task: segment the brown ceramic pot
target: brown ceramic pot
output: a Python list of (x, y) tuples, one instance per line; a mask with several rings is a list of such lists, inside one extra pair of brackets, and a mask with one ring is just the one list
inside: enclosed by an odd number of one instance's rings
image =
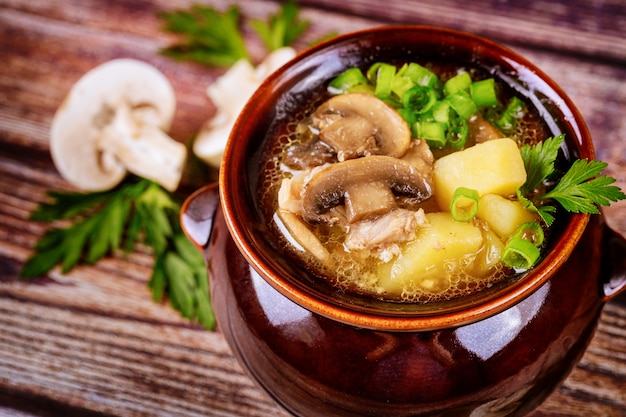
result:
[(561, 218), (542, 262), (526, 275), (459, 301), (423, 306), (388, 303), (339, 292), (314, 280), (306, 269), (287, 258), (275, 244), (253, 196), (257, 177), (257, 154), (270, 124), (288, 113), (348, 66), (366, 67), (375, 61), (422, 61), (441, 56), (463, 63), (481, 65), (531, 99), (555, 133), (566, 133), (566, 158), (594, 158), (592, 141), (581, 115), (563, 91), (534, 65), (508, 49), (473, 35), (438, 28), (396, 26), (379, 28), (342, 36), (303, 52), (266, 81), (248, 103), (233, 130), (220, 172), (219, 195), (216, 185), (205, 187), (187, 199), (180, 218), (189, 238), (206, 252), (212, 299), (220, 327), (236, 357), (265, 390), (289, 411), (298, 416), (521, 416), (536, 407), (564, 379), (582, 355), (593, 335), (603, 304), (625, 287), (626, 241), (604, 225), (601, 216), (573, 215)]

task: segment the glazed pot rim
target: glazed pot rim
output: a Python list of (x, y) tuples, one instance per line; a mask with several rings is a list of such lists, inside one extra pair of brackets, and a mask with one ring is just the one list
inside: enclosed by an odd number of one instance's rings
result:
[(339, 301), (319, 292), (294, 277), (286, 277), (284, 272), (271, 256), (264, 254), (244, 214), (249, 208), (241, 197), (242, 186), (238, 174), (247, 167), (246, 148), (251, 139), (245, 134), (251, 121), (249, 116), (260, 108), (273, 104), (272, 97), (280, 94), (279, 89), (300, 67), (340, 45), (359, 45), (362, 39), (382, 38), (400, 33), (427, 36), (435, 35), (469, 42), (474, 50), (486, 51), (490, 54), (498, 54), (502, 62), (520, 71), (520, 76), (536, 77), (542, 83), (541, 92), (563, 112), (562, 116), (577, 138), (568, 138), (571, 146), (577, 147), (581, 157), (593, 159), (595, 155), (591, 138), (583, 118), (571, 100), (555, 82), (533, 64), (508, 48), (487, 39), (468, 33), (439, 27), (412, 25), (391, 25), (366, 29), (341, 35), (305, 50), (265, 80), (243, 109), (233, 128), (225, 150), (219, 176), (219, 187), (222, 210), (228, 229), (240, 252), (255, 271), (273, 287), (292, 301), (313, 312), (337, 321), (363, 328), (394, 331), (421, 331), (443, 329), (471, 323), (501, 312), (520, 302), (545, 284), (567, 259), (583, 234), (589, 220), (589, 214), (578, 214), (570, 215), (555, 246), (529, 273), (486, 297), (463, 304), (427, 312), (409, 312), (397, 310), (385, 310), (347, 301)]

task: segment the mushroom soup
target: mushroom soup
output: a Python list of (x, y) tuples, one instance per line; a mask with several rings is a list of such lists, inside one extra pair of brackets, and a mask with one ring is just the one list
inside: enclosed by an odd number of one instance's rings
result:
[(479, 68), (457, 68), (447, 64), (420, 65), (413, 63), (394, 64), (373, 64), (367, 71), (353, 68), (324, 85), (287, 118), (278, 118), (268, 133), (262, 156), (258, 189), (260, 205), (277, 240), (295, 260), (342, 291), (353, 291), (382, 299), (409, 302), (433, 302), (457, 298), (489, 287), (499, 281), (524, 271), (500, 260), (509, 240), (530, 224), (538, 224), (538, 218), (515, 199), (516, 189), (525, 182), (526, 174), (519, 149), (522, 144), (540, 142), (550, 135), (550, 130), (534, 107), (515, 95), (513, 89)]

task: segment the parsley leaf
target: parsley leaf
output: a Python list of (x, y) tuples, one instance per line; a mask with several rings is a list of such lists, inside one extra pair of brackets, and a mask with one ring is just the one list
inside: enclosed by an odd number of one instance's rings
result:
[(280, 10), (275, 14), (270, 16), (267, 22), (258, 19), (251, 22), (251, 26), (256, 32), (270, 51), (276, 50), (282, 47), (291, 45), (309, 26), (309, 20), (299, 20), (298, 15), (299, 9), (295, 1), (289, 1), (282, 4)]
[(532, 146), (526, 144), (520, 148), (521, 155), (524, 162), (527, 178), (525, 183), (520, 189), (525, 193), (531, 192), (555, 171), (555, 167), (554, 163), (557, 158), (558, 152), (564, 140), (564, 135), (560, 135), (555, 137), (549, 138)]
[(232, 6), (224, 12), (220, 12), (211, 7), (197, 4), (188, 9), (162, 13), (160, 17), (165, 21), (164, 30), (182, 36), (183, 41), (163, 49), (162, 54), (181, 61), (185, 60), (198, 62), (204, 65), (229, 67), (242, 58), (250, 59), (239, 27), (240, 21), (240, 12), (238, 6)]
[[(193, 61), (210, 66), (227, 67), (231, 66), (240, 59), (250, 59), (241, 29), (241, 20), (240, 9), (236, 6), (231, 6), (226, 12), (221, 12), (210, 6), (195, 4), (190, 9), (161, 13), (160, 17), (165, 21), (164, 31), (182, 36), (182, 41), (161, 50), (162, 54), (181, 61)], [(309, 28), (309, 21), (298, 19), (299, 7), (295, 1), (291, 0), (282, 4), (277, 13), (269, 16), (267, 22), (259, 19), (250, 21), (250, 25), (266, 46), (271, 51), (290, 45)]]
[(542, 199), (553, 199), (559, 202), (566, 210), (576, 213), (584, 213), (599, 214), (598, 206), (608, 206), (611, 202), (615, 202), (621, 199), (625, 199), (626, 195), (616, 186), (611, 186), (616, 180), (613, 178), (606, 176), (595, 177), (601, 173), (609, 164), (601, 161), (589, 161), (584, 160), (576, 160), (569, 169), (552, 190), (543, 195)]
[(555, 163), (560, 147), (564, 139), (564, 134), (546, 140), (533, 146), (525, 145), (520, 150), (527, 174), (527, 180), (517, 191), (518, 200), (529, 210), (537, 212), (549, 227), (555, 219), (556, 207), (552, 204), (556, 200), (565, 210), (575, 213), (582, 213), (599, 214), (598, 206), (608, 206), (612, 202), (626, 199), (626, 195), (617, 186), (611, 185), (617, 180), (607, 176), (597, 176), (609, 165), (601, 161), (576, 160), (559, 180), (552, 189), (544, 193), (536, 193), (537, 189), (549, 179), (556, 174)]
[(52, 192), (48, 194), (53, 201), (41, 204), (31, 215), (31, 219), (48, 222), (61, 221), (74, 217), (74, 222), (63, 228), (50, 228), (35, 246), (35, 253), (27, 260), (21, 272), (23, 278), (32, 278), (43, 275), (60, 263), (62, 273), (67, 273), (81, 262), (93, 264), (105, 256), (120, 251), (131, 252), (137, 242), (151, 247), (156, 258), (149, 284), (154, 301), (161, 301), (168, 292), (172, 306), (184, 317), (197, 321), (210, 331), (216, 326), (210, 299), (206, 268), (202, 255), (185, 236), (178, 220), (180, 206), (159, 184), (143, 179), (125, 182), (111, 191), (91, 193), (68, 193)]

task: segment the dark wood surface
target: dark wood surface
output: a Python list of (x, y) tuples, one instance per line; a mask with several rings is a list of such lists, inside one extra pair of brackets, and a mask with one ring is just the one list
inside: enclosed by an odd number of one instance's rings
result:
[[(175, 62), (157, 53), (174, 39), (161, 30), (157, 12), (191, 6), (191, 1), (139, 0), (0, 0), (0, 259), (0, 416), (114, 415), (119, 416), (286, 416), (249, 378), (234, 359), (219, 330), (209, 333), (180, 318), (168, 305), (152, 302), (147, 286), (153, 260), (145, 251), (106, 259), (93, 266), (81, 266), (65, 276), (57, 270), (33, 282), (19, 282), (18, 273), (47, 225), (28, 220), (29, 214), (50, 190), (73, 190), (58, 174), (49, 156), (49, 128), (53, 114), (73, 84), (92, 67), (116, 57), (135, 57), (157, 66), (172, 81), (179, 105), (170, 134), (181, 142), (192, 136), (215, 111), (204, 90), (223, 70)], [(302, 17), (311, 20), (311, 28), (296, 46), (299, 50), (328, 32), (346, 32), (382, 24), (407, 23), (438, 25), (465, 30), (502, 42), (533, 61), (563, 87), (578, 106), (591, 130), (599, 158), (610, 163), (608, 172), (626, 190), (626, 3), (622, 0), (571, 0), (518, 2), (497, 0), (458, 1), (454, 0), (403, 1), (399, 0), (301, 0)], [(622, 295), (606, 305), (597, 332), (583, 359), (567, 379), (532, 416), (626, 416), (626, 302)], [(278, 4), (270, 1), (249, 0), (237, 2), (246, 18), (263, 18), (276, 10)], [(610, 225), (626, 236), (626, 203), (617, 204), (604, 212)], [(247, 29), (246, 38), (255, 61), (266, 54), (261, 42)], [(234, 2), (213, 0), (208, 2), (221, 10)]]

